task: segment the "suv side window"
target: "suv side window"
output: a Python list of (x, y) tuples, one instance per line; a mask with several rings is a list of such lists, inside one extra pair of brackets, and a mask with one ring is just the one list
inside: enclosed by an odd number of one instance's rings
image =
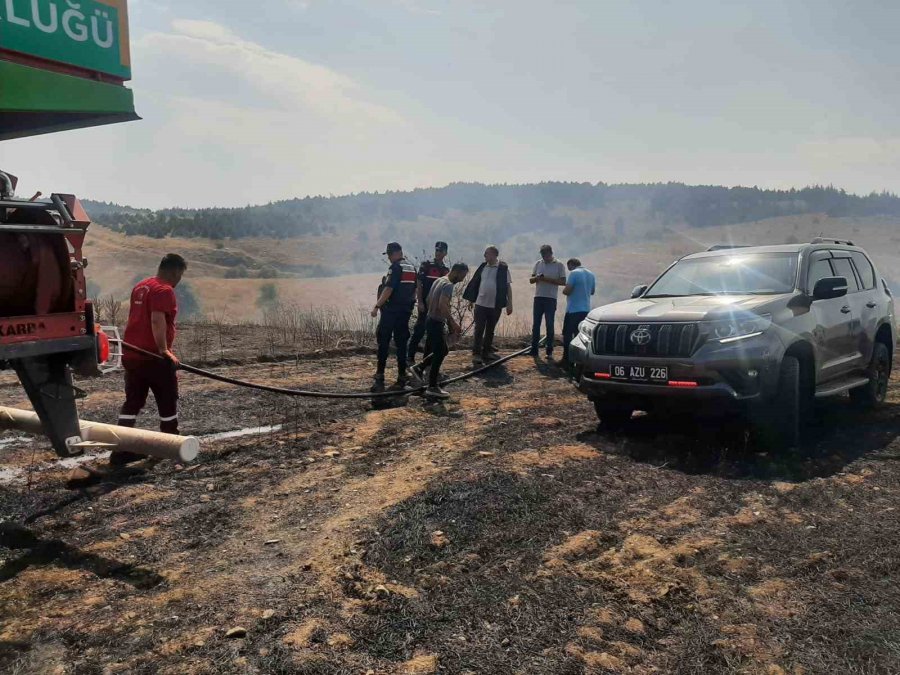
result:
[(875, 272), (872, 264), (869, 260), (866, 255), (860, 252), (852, 252), (851, 256), (865, 290), (870, 290), (876, 287), (876, 283)]
[(808, 274), (808, 280), (807, 287), (810, 294), (813, 292), (816, 282), (821, 279), (834, 276), (829, 260), (826, 258), (821, 258), (817, 260), (815, 258), (811, 261)]
[(832, 258), (831, 263), (836, 276), (845, 277), (848, 283), (848, 293), (854, 293), (860, 290), (854, 271), (849, 258)]

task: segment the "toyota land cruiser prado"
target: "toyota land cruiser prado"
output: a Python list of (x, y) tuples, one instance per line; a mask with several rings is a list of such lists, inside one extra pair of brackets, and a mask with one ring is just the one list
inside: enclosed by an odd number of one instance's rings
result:
[(612, 428), (622, 425), (634, 411), (674, 410), (691, 413), (702, 410), (750, 412), (763, 434), (780, 447), (791, 447), (798, 443), (802, 421), (813, 399), (847, 393), (859, 405), (874, 406), (885, 400), (895, 344), (895, 320), (891, 292), (865, 252), (848, 241), (818, 238), (807, 244), (751, 247), (718, 246), (677, 260), (652, 285), (635, 287), (631, 299), (592, 310), (569, 347), (580, 390), (590, 398), (602, 423)]

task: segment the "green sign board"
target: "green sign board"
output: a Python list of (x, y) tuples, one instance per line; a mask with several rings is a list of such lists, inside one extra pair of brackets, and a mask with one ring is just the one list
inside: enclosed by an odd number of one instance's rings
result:
[(0, 0), (0, 49), (61, 63), (125, 80), (131, 78), (126, 0)]
[(134, 111), (132, 91), (124, 86), (30, 67), (0, 59), (0, 141), (71, 129), (77, 129), (140, 119)]

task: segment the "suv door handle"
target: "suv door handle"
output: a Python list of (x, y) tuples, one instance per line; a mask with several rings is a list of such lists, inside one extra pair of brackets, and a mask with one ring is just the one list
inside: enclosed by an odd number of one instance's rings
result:
[(866, 303), (866, 307), (869, 308), (873, 308), (877, 307), (877, 302), (873, 301), (869, 301)]
[(851, 308), (847, 305), (845, 305), (840, 309), (841, 313), (842, 313), (846, 314), (851, 312)]

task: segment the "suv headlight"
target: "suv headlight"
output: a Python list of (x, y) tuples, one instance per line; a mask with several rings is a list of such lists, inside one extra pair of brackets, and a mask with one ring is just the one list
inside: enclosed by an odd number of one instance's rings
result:
[(599, 322), (594, 321), (589, 319), (584, 319), (579, 325), (579, 334), (586, 340), (590, 341), (592, 338), (594, 329), (595, 329)]
[(726, 320), (711, 322), (710, 337), (715, 339), (724, 344), (754, 337), (761, 334), (771, 326), (771, 315), (753, 315), (742, 317), (736, 317)]

